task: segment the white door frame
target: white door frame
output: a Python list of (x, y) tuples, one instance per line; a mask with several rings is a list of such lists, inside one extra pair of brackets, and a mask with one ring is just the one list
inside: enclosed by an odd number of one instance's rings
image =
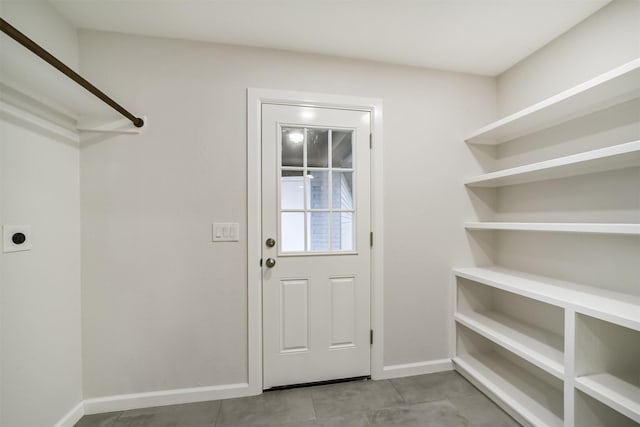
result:
[(262, 234), (261, 219), (262, 215), (261, 196), (262, 179), (261, 166), (261, 108), (263, 103), (334, 108), (367, 111), (371, 113), (372, 142), (371, 173), (371, 227), (374, 239), (371, 255), (371, 327), (374, 332), (374, 340), (371, 350), (371, 375), (374, 380), (383, 376), (383, 297), (384, 293), (383, 274), (383, 158), (382, 99), (302, 92), (249, 88), (247, 94), (247, 216), (247, 240), (248, 326), (248, 385), (251, 394), (259, 394), (263, 392), (262, 317), (262, 268), (260, 264), (262, 249)]

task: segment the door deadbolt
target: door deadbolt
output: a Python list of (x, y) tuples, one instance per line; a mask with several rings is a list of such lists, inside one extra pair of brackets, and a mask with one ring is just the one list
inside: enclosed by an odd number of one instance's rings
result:
[(267, 247), (269, 247), (270, 248), (275, 246), (276, 242), (273, 238), (268, 238), (265, 243)]
[(269, 268), (273, 268), (276, 264), (276, 263), (275, 259), (271, 258), (268, 258), (266, 261), (266, 266)]

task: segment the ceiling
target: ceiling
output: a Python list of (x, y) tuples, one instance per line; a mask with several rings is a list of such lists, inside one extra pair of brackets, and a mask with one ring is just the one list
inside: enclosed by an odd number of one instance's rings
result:
[(48, 0), (78, 28), (288, 50), (495, 76), (499, 74), (595, 12), (611, 0)]

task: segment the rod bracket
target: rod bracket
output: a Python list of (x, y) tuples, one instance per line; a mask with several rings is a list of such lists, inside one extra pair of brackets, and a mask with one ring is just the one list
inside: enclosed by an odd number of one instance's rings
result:
[(101, 118), (91, 117), (82, 117), (78, 119), (76, 127), (77, 130), (83, 132), (107, 133), (118, 134), (139, 134), (148, 126), (147, 117), (144, 116), (136, 118), (136, 122), (133, 122), (128, 119)]

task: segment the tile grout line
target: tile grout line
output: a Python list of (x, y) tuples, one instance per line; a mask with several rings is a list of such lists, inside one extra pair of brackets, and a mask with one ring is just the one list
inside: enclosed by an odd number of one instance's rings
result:
[(116, 418), (117, 419), (113, 420), (113, 424), (110, 425), (113, 427), (114, 427), (120, 418), (120, 417), (124, 415), (125, 411), (120, 411), (120, 412)]
[(120, 411), (117, 417), (112, 421), (111, 426), (112, 427), (116, 426), (116, 424), (120, 418), (124, 413), (126, 411)]
[(313, 397), (313, 393), (312, 390), (309, 390), (309, 397), (311, 401), (312, 407), (314, 414), (314, 418), (317, 422), (318, 419), (316, 407)]
[(387, 381), (389, 382), (401, 399), (404, 404), (408, 404), (401, 392), (400, 392), (391, 379), (389, 379), (385, 381)]
[(211, 427), (216, 427), (216, 423), (217, 424), (222, 412), (222, 408), (225, 401), (229, 399), (223, 399), (221, 400), (220, 401), (220, 405), (217, 412), (216, 416), (213, 421), (213, 426)]

